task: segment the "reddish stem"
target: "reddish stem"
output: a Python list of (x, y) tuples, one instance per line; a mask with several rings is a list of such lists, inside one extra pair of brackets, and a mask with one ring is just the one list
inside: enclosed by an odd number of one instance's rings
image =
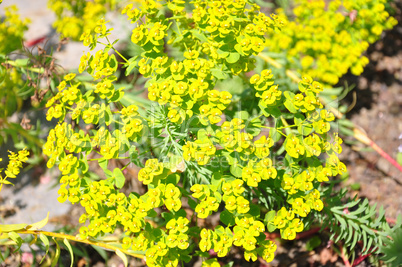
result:
[(362, 131), (356, 128), (353, 129), (354, 133), (354, 137), (361, 142), (365, 144), (370, 146), (384, 158), (394, 166), (400, 171), (402, 172), (402, 166), (394, 159), (382, 149)]
[(33, 40), (27, 41), (23, 44), (27, 47), (31, 47), (39, 43), (40, 43), (46, 39), (46, 36), (44, 36)]
[(394, 159), (388, 154), (384, 151), (375, 143), (371, 140), (369, 141), (371, 141), (369, 145), (375, 150), (383, 157), (398, 169), (402, 172), (402, 166)]
[(359, 264), (364, 260), (372, 254), (370, 253), (371, 254), (361, 255), (354, 261), (352, 265), (353, 267), (358, 265)]
[(345, 265), (345, 267), (352, 267), (352, 266), (349, 261), (347, 257), (344, 253), (343, 246), (340, 245), (339, 248), (340, 246), (341, 258), (343, 261)]

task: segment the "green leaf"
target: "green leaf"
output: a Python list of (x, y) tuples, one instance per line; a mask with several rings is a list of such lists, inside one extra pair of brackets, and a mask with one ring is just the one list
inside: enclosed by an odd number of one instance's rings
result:
[(206, 139), (208, 138), (208, 134), (206, 130), (204, 129), (200, 129), (199, 131), (198, 129), (197, 135), (197, 139), (202, 140)]
[(15, 185), (7, 180), (0, 180), (0, 184), (11, 185)]
[(238, 42), (234, 47), (237, 52), (242, 55), (243, 55), (243, 52), (242, 47)]
[[(229, 165), (234, 165), (236, 163), (237, 159), (235, 157), (235, 153), (233, 152), (229, 152), (225, 150), (219, 150), (218, 153), (222, 153), (222, 155), (226, 157), (227, 163), (229, 163)], [(223, 152), (220, 152), (221, 151)]]
[(42, 228), (48, 223), (49, 213), (48, 211), (46, 218), (40, 221), (27, 226), (26, 229), (33, 230), (38, 230)]
[(231, 52), (227, 58), (226, 56), (226, 61), (231, 64), (236, 63), (240, 58), (240, 54), (235, 52)]
[(309, 85), (308, 83), (300, 82), (298, 83), (298, 87), (301, 92), (305, 92), (309, 86)]
[(28, 62), (29, 64), (29, 59), (27, 58), (23, 58), (25, 59), (16, 59), (15, 62), (16, 67), (22, 67), (27, 66)]
[(225, 45), (221, 47), (217, 50), (217, 54), (221, 57), (219, 58), (225, 58), (229, 56), (230, 52), (224, 50), (227, 49), (227, 45), (226, 47)]
[(357, 242), (357, 241), (361, 240), (361, 234), (357, 231), (355, 231), (354, 234), (353, 240), (351, 246), (350, 245), (350, 250), (352, 250), (355, 246)]
[(111, 102), (116, 102), (120, 101), (123, 97), (124, 95), (124, 91), (122, 91), (126, 88), (122, 87), (117, 90), (115, 90), (113, 95), (109, 98)]
[(233, 214), (226, 210), (225, 210), (221, 212), (220, 217), (221, 222), (228, 226), (233, 226), (235, 223), (235, 218)]
[(265, 224), (269, 224), (268, 223), (273, 221), (275, 216), (276, 216), (276, 211), (274, 210), (267, 212), (264, 219)]
[(152, 209), (148, 211), (147, 217), (154, 218), (159, 214), (153, 209)]
[[(365, 250), (363, 251), (362, 252), (363, 255), (367, 254), (370, 250), (372, 244), (375, 238), (374, 237), (370, 237), (368, 240), (368, 242)], [(376, 241), (375, 243), (377, 243)]]
[(197, 205), (196, 201), (190, 197), (188, 197), (188, 205), (189, 205), (191, 209), (195, 210), (195, 209)]
[(402, 152), (399, 152), (397, 155), (397, 161), (399, 165), (402, 165)]
[(181, 253), (180, 256), (180, 260), (181, 260), (187, 263), (191, 261), (192, 257), (191, 256), (187, 254)]
[(114, 180), (115, 186), (120, 189), (124, 186), (125, 181), (125, 177), (121, 170), (122, 169), (116, 168), (113, 171), (113, 175), (115, 179)]
[(183, 35), (182, 35), (178, 36), (178, 37), (174, 39), (173, 44), (181, 42), (183, 39), (184, 38)]
[(193, 34), (192, 35), (198, 39), (203, 42), (208, 42), (208, 40), (206, 36), (205, 35), (205, 34), (198, 32), (200, 31), (194, 30), (189, 31)]
[(214, 172), (216, 173), (213, 173), (212, 177), (211, 184), (217, 186), (219, 189), (223, 182), (222, 175), (222, 174), (218, 172)]
[(166, 179), (166, 183), (168, 184), (171, 183), (175, 185), (177, 185), (179, 183), (180, 179), (180, 175), (176, 174), (178, 173), (174, 173), (169, 175), (168, 175)]
[(45, 245), (46, 251), (44, 256), (40, 262), (40, 264), (42, 263), (49, 251), (49, 241), (47, 237), (47, 236), (42, 233), (40, 233), (39, 237), (44, 245)]
[(102, 169), (103, 171), (108, 170), (108, 160), (104, 158), (103, 158), (99, 160), (98, 161), (99, 165)]
[(56, 245), (56, 249), (55, 254), (53, 258), (51, 263), (51, 267), (55, 267), (59, 259), (60, 255), (60, 247), (56, 239), (56, 238), (53, 237), (53, 239)]
[(122, 259), (125, 267), (129, 266), (128, 265), (128, 260), (126, 255), (118, 249), (115, 250), (117, 251), (115, 251), (118, 256)]
[(74, 255), (71, 245), (67, 239), (65, 237), (63, 241), (63, 242), (69, 251), (71, 259), (70, 267), (72, 267), (74, 262)]
[(276, 118), (279, 118), (282, 114), (282, 112), (278, 109), (280, 108), (274, 107), (268, 107), (264, 110), (271, 115)]
[(310, 134), (311, 132), (312, 134), (313, 128), (312, 124), (299, 124), (297, 128), (298, 132), (303, 135), (306, 136)]
[(275, 225), (271, 224), (268, 224), (267, 226), (267, 230), (270, 232), (272, 232), (276, 230), (277, 229)]
[(112, 54), (108, 57), (110, 58), (109, 62), (108, 62), (111, 68), (115, 70), (113, 71), (116, 71), (118, 67), (118, 63), (116, 58), (114, 54)]
[(8, 237), (12, 240), (17, 244), (18, 248), (17, 250), (19, 250), (23, 242), (22, 238), (15, 232), (14, 233), (13, 231), (8, 233)]
[(306, 242), (306, 248), (308, 251), (312, 251), (313, 250), (319, 246), (320, 246), (322, 242), (319, 236), (314, 236)]
[(230, 167), (230, 171), (232, 175), (236, 177), (241, 178), (242, 174), (242, 169), (239, 165), (235, 164), (237, 165), (231, 165)]
[(221, 202), (222, 200), (222, 196), (218, 191), (214, 191), (214, 195), (218, 202)]
[(218, 79), (223, 80), (227, 79), (228, 75), (226, 73), (219, 69), (211, 69), (211, 74)]
[(126, 64), (126, 68), (127, 66), (125, 73), (126, 76), (130, 75), (133, 70), (137, 65), (137, 61), (135, 60), (139, 57), (137, 56), (130, 58)]
[(262, 128), (261, 120), (257, 117), (249, 121), (247, 121), (245, 127), (245, 131), (253, 136), (256, 136), (260, 134), (261, 132), (261, 126)]
[(250, 116), (248, 112), (243, 110), (242, 111), (238, 111), (234, 114), (234, 118), (243, 119), (241, 120), (246, 121), (248, 120)]
[(287, 99), (286, 99), (284, 103), (285, 107), (292, 113), (297, 113), (297, 109), (294, 106), (293, 102), (291, 100)]
[(0, 233), (5, 233), (15, 231), (21, 230), (25, 228), (28, 224), (10, 224), (6, 225), (0, 225)]
[(253, 215), (251, 216), (259, 217), (260, 215), (260, 206), (255, 204), (250, 204), (250, 209), (248, 213), (249, 214)]
[(104, 113), (105, 117), (105, 124), (108, 126), (112, 123), (113, 119), (113, 115), (110, 109), (110, 106), (107, 106)]

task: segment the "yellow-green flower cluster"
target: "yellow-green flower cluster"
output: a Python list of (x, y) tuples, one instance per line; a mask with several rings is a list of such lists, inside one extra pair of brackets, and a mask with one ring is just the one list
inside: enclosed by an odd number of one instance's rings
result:
[(216, 149), (214, 145), (210, 139), (206, 138), (204, 139), (199, 139), (194, 142), (188, 142), (182, 147), (183, 151), (183, 156), (184, 160), (189, 161), (194, 160), (200, 165), (204, 165), (208, 163), (210, 159), (211, 156), (215, 155)]
[(245, 199), (242, 195), (245, 190), (244, 185), (243, 187), (244, 182), (240, 179), (236, 179), (230, 182), (224, 182), (222, 186), (222, 190), (224, 194), (222, 199), (225, 203), (225, 209), (232, 213), (235, 212), (242, 214), (245, 214), (250, 210), (249, 201)]
[(264, 235), (265, 227), (261, 221), (256, 220), (251, 216), (246, 215), (242, 217), (236, 217), (236, 225), (233, 229), (233, 233), (229, 227), (225, 228), (218, 226), (213, 231), (208, 229), (202, 229), (200, 234), (201, 238), (199, 245), (201, 251), (207, 251), (212, 249), (217, 253), (218, 257), (225, 257), (228, 253), (233, 245), (244, 248), (244, 256), (247, 261), (255, 261), (259, 255), (268, 262), (272, 261), (274, 257), (274, 253), (276, 249), (276, 245), (273, 241), (265, 240), (265, 233)]
[(196, 206), (195, 211), (197, 213), (197, 217), (200, 218), (206, 218), (214, 212), (218, 210), (221, 200), (222, 197), (221, 194), (216, 192), (216, 188), (212, 185), (208, 185), (196, 184), (189, 189), (193, 192), (192, 196), (197, 199), (201, 202)]
[(275, 52), (285, 51), (290, 62), (294, 65), (294, 58), (298, 59), (300, 66), (297, 70), (327, 84), (336, 84), (339, 78), (349, 70), (355, 75), (360, 75), (363, 71), (364, 66), (368, 63), (368, 59), (362, 55), (370, 43), (375, 42), (380, 36), (382, 31), (390, 29), (398, 23), (385, 9), (386, 0), (364, 0), (360, 1), (348, 0), (338, 0), (327, 3), (323, 0), (296, 0), (297, 6), (293, 9), (294, 19), (287, 18), (282, 9), (278, 10), (279, 14), (286, 22), (286, 27), (280, 32), (271, 35), (267, 42), (269, 49)]
[(258, 187), (259, 182), (262, 180), (275, 179), (277, 176), (277, 172), (276, 168), (272, 166), (272, 160), (269, 158), (265, 158), (257, 163), (256, 163), (252, 161), (249, 161), (248, 165), (242, 169), (242, 179), (246, 182), (248, 186), (253, 187)]
[(168, 230), (168, 234), (166, 238), (168, 247), (172, 248), (177, 247), (183, 250), (187, 249), (189, 245), (189, 237), (187, 234), (189, 227), (188, 228), (189, 221), (187, 218), (183, 217), (179, 217), (178, 219), (172, 218), (166, 225), (166, 229)]
[(163, 173), (163, 164), (159, 163), (157, 159), (148, 159), (146, 163), (144, 168), (141, 169), (138, 174), (138, 180), (142, 182), (143, 184), (147, 185), (154, 181), (155, 177)]
[(17, 49), (21, 48), (21, 46), (23, 39), (24, 32), (28, 29), (28, 25), (30, 22), (30, 20), (26, 18), (23, 20), (21, 20), (17, 12), (18, 10), (17, 6), (13, 5), (5, 8), (5, 14), (4, 18), (0, 22), (0, 54), (7, 54)]
[[(177, 16), (176, 25), (178, 32), (173, 31), (172, 35), (168, 43), (179, 46), (184, 50), (183, 56), (184, 60), (178, 61), (163, 54), (165, 42), (164, 37), (168, 36), (168, 31), (172, 31), (172, 23), (162, 15), (156, 17), (157, 10), (155, 1), (146, 1), (141, 9), (133, 9), (132, 3), (121, 11), (126, 14), (132, 23), (138, 23), (132, 34), (131, 41), (137, 45), (141, 46), (144, 51), (142, 59), (138, 61), (139, 72), (145, 77), (151, 77), (148, 88), (148, 96), (150, 100), (155, 101), (162, 105), (168, 105), (169, 112), (168, 116), (169, 120), (175, 123), (180, 123), (187, 118), (198, 115), (202, 124), (206, 125), (210, 123), (215, 124), (221, 121), (222, 112), (231, 101), (232, 95), (227, 92), (220, 92), (213, 89), (217, 79), (222, 79), (229, 73), (236, 75), (251, 69), (255, 60), (248, 57), (259, 52), (265, 47), (264, 35), (275, 27), (279, 27), (280, 22), (274, 16), (273, 20), (260, 12), (258, 6), (245, 0), (234, 3), (229, 2), (219, 2), (194, 1), (193, 17), (189, 20), (183, 16), (184, 1), (173, 1), (166, 6)], [(193, 23), (202, 31), (196, 31), (189, 26)], [(200, 57), (201, 52), (209, 58)], [(233, 20), (234, 15), (239, 16), (239, 19)], [(240, 36), (238, 40), (232, 36)], [(160, 55), (155, 57), (155, 52)], [(186, 35), (190, 37), (183, 38)]]
[(256, 96), (261, 99), (261, 103), (263, 107), (273, 106), (277, 105), (279, 100), (281, 99), (282, 91), (278, 90), (278, 86), (274, 84), (272, 71), (269, 69), (264, 69), (261, 73), (261, 75), (255, 73), (250, 79), (250, 85), (251, 83), (256, 91)]
[[(276, 213), (278, 214), (274, 217), (273, 224), (274, 224), (276, 228), (280, 229), (281, 237), (284, 239), (292, 240), (296, 238), (296, 233), (299, 232), (303, 231), (304, 227), (303, 223), (299, 218), (295, 218), (295, 211), (294, 213), (292, 209), (288, 210), (287, 211), (285, 207), (283, 207)], [(305, 208), (307, 207), (302, 207)]]
[[(115, 88), (117, 64), (116, 57), (108, 53), (114, 47), (109, 41), (104, 50), (83, 54), (78, 72), (89, 72), (94, 82), (77, 83), (73, 74), (67, 75), (58, 87), (60, 91), (49, 102), (48, 119), (57, 118), (61, 122), (50, 132), (44, 151), (49, 157), (48, 166), (58, 165), (62, 175), (59, 201), (79, 202), (86, 209), (80, 220), (82, 238), (95, 237), (114, 232), (118, 227), (123, 229), (122, 248), (143, 252), (148, 266), (175, 266), (196, 248), (192, 241), (199, 240), (199, 247), (203, 252), (212, 249), (221, 257), (227, 256), (233, 245), (243, 248), (245, 259), (255, 261), (259, 256), (268, 261), (272, 261), (276, 244), (266, 240), (265, 230), (279, 229), (283, 238), (292, 239), (305, 228), (302, 220), (307, 220), (312, 210), (322, 211), (324, 205), (318, 190), (320, 183), (328, 181), (329, 177), (345, 171), (345, 165), (340, 162), (336, 154), (340, 152), (342, 141), (336, 134), (331, 142), (329, 133), (334, 116), (323, 108), (317, 95), (324, 88), (309, 77), (304, 77), (296, 94), (274, 84), (272, 70), (265, 69), (242, 82), (254, 89), (259, 102), (256, 116), (247, 120), (245, 114), (235, 111), (231, 93), (215, 89), (217, 82), (254, 69), (254, 59), (250, 56), (257, 55), (266, 45), (266, 35), (282, 25), (282, 20), (276, 16), (266, 17), (252, 1), (194, 1), (194, 9), (190, 17), (185, 14), (184, 1), (176, 0), (163, 4), (174, 17), (166, 18), (155, 0), (144, 1), (141, 10), (129, 5), (122, 11), (135, 25), (130, 40), (143, 51), (139, 55), (126, 60), (121, 54), (127, 74), (135, 67), (147, 81), (148, 98), (153, 102), (153, 110), (140, 110), (135, 104), (121, 105), (123, 92)], [(132, 192), (128, 196), (119, 191), (125, 184), (124, 167), (109, 170), (108, 164), (111, 159), (128, 159), (140, 167), (137, 179), (147, 187), (147, 192), (142, 195)], [(186, 199), (198, 218), (204, 219), (223, 208), (220, 219), (227, 227), (219, 226), (212, 230), (192, 228), (188, 215), (182, 204)], [(93, 50), (102, 38), (109, 34), (105, 20), (98, 20), (95, 28), (82, 34), (82, 41)], [(137, 150), (141, 150), (140, 138), (147, 134), (147, 129), (157, 131), (157, 145), (151, 144), (146, 162), (138, 158)], [(96, 181), (89, 180), (87, 158), (90, 153), (101, 155), (91, 159), (98, 161), (107, 178)], [(275, 198), (280, 198), (282, 205), (274, 204), (264, 221), (256, 204), (260, 204), (268, 191), (275, 192)], [(82, 130), (77, 131), (63, 120), (75, 120)], [(270, 155), (285, 155), (283, 162), (273, 162)], [(158, 225), (147, 220), (160, 214), (163, 219), (158, 220)], [(276, 125), (271, 127), (263, 119), (271, 116)], [(321, 165), (319, 157), (325, 153), (329, 156), (325, 163)], [(175, 54), (165, 48), (170, 45), (176, 47)], [(155, 158), (159, 154), (168, 158), (162, 160)], [(236, 113), (231, 120), (225, 115)], [(263, 127), (269, 129), (269, 133), (260, 131)]]
[[(86, 212), (80, 217), (79, 222), (84, 224), (88, 219), (89, 223), (88, 226), (82, 226), (80, 230), (80, 237), (84, 239), (88, 237), (95, 237), (100, 235), (98, 234), (112, 233), (118, 225), (122, 225), (127, 233), (138, 233), (145, 225), (145, 218), (150, 210), (152, 210), (152, 206), (141, 198), (138, 198), (136, 195), (132, 194), (128, 197), (114, 188), (113, 184), (107, 180), (102, 180), (98, 182), (92, 182), (80, 195), (78, 200), (85, 209)], [(69, 199), (71, 202), (71, 197), (69, 193)]]
[[(15, 178), (19, 174), (23, 164), (24, 163), (28, 160), (29, 153), (28, 151), (24, 149), (25, 150), (21, 150), (17, 153), (9, 151), (10, 155), (8, 156), (9, 160), (6, 170), (4, 172), (5, 176), (0, 175), (0, 192), (3, 185), (4, 184), (12, 184), (11, 182), (7, 181), (7, 178)], [(4, 171), (0, 168), (0, 172)], [(2, 161), (1, 157), (0, 161)]]
[(241, 119), (235, 118), (229, 122), (226, 121), (221, 125), (221, 129), (217, 131), (216, 136), (219, 140), (220, 145), (229, 152), (234, 152), (232, 151), (240, 152), (245, 155), (249, 155), (256, 151), (252, 141), (253, 137), (250, 133), (248, 133), (241, 130), (245, 128), (244, 121)]
[(56, 20), (52, 26), (64, 37), (70, 37), (74, 40), (78, 40), (83, 33), (94, 30), (98, 26), (97, 21), (106, 15), (106, 11), (116, 9), (117, 1), (115, 0), (98, 0), (90, 1), (80, 0), (76, 1), (60, 0), (48, 0), (48, 7), (55, 12)]

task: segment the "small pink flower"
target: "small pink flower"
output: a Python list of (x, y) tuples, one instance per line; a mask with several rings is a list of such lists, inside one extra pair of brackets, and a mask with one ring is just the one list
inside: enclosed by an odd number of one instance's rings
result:
[(33, 257), (32, 253), (28, 252), (23, 252), (25, 253), (22, 253), (21, 263), (28, 264), (33, 264)]

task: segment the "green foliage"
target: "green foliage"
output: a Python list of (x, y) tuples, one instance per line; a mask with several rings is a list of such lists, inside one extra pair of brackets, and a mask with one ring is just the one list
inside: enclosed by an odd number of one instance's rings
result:
[(321, 245), (322, 241), (319, 236), (314, 236), (306, 242), (306, 248), (308, 251), (312, 251), (313, 250), (317, 247)]
[(96, 22), (106, 15), (107, 10), (112, 10), (116, 8), (117, 2), (116, 0), (100, 0), (90, 1), (80, 0), (76, 1), (62, 0), (48, 0), (48, 7), (54, 11), (57, 19), (52, 26), (64, 37), (70, 37), (74, 40), (79, 40), (83, 33), (92, 30), (97, 26)]
[[(177, 265), (180, 260), (188, 261), (196, 249), (195, 240), (199, 239), (199, 249), (203, 252), (214, 248), (220, 258), (227, 255), (233, 245), (243, 247), (245, 259), (255, 261), (258, 255), (268, 261), (272, 261), (276, 244), (266, 240), (263, 231), (279, 229), (283, 239), (293, 239), (312, 218), (307, 215), (313, 210), (321, 211), (324, 206), (317, 189), (319, 184), (346, 170), (335, 154), (340, 152), (342, 140), (335, 134), (329, 134), (334, 115), (322, 107), (317, 95), (324, 87), (307, 76), (299, 83), (299, 92), (294, 93), (275, 84), (272, 71), (266, 68), (247, 79), (244, 73), (253, 70), (255, 61), (253, 57), (265, 48), (264, 36), (281, 26), (282, 22), (274, 15), (269, 17), (258, 11), (260, 7), (250, 2), (224, 3), (225, 12), (213, 3), (195, 1), (191, 20), (185, 17), (182, 2), (176, 1), (164, 4), (174, 17), (167, 17), (157, 7), (155, 2), (147, 1), (140, 10), (129, 5), (122, 11), (133, 22), (137, 23), (130, 40), (138, 46), (139, 54), (127, 60), (114, 49), (108, 38), (110, 32), (104, 19), (97, 22), (98, 29), (85, 33), (84, 44), (94, 51), (100, 39), (106, 39), (105, 49), (82, 55), (79, 72), (88, 72), (93, 78), (93, 86), (76, 81), (74, 74), (66, 75), (58, 87), (59, 91), (48, 103), (47, 119), (57, 118), (60, 122), (50, 133), (43, 152), (49, 156), (48, 167), (57, 164), (62, 174), (59, 201), (79, 202), (87, 211), (80, 217), (80, 223), (88, 223), (80, 228), (80, 236), (83, 240), (97, 238), (121, 228), (125, 231), (121, 248), (145, 253), (148, 265)], [(144, 110), (131, 103), (123, 105), (124, 91), (115, 87), (117, 64), (115, 56), (107, 54), (112, 49), (120, 55), (129, 71), (135, 68), (148, 80), (148, 99), (154, 102)], [(130, 159), (141, 168), (137, 179), (149, 188), (142, 196), (132, 191), (128, 196), (119, 191), (124, 181), (123, 172), (118, 169), (108, 170), (108, 162), (115, 159)], [(230, 79), (239, 75), (244, 86), (255, 92), (257, 108), (250, 110), (254, 116), (233, 103), (233, 95), (227, 91), (215, 89), (218, 81)], [(185, 197), (198, 218), (204, 219), (219, 211), (222, 205), (227, 210), (219, 215), (224, 226), (218, 226), (213, 230), (200, 228), (187, 218), (183, 203)], [(89, 181), (84, 159), (95, 153), (99, 155), (96, 159), (106, 175), (106, 180)], [(96, 126), (90, 131), (85, 132), (71, 126), (72, 121)], [(162, 206), (169, 211), (162, 214), (163, 224), (152, 223), (148, 218), (154, 218)], [(165, 46), (172, 46), (182, 53), (179, 57), (170, 57)], [(252, 201), (264, 205), (271, 211), (267, 217)], [(320, 154), (328, 154), (325, 164), (319, 161)], [(270, 134), (258, 136), (263, 129), (270, 129)], [(193, 224), (198, 230), (194, 233), (188, 229)], [(124, 156), (129, 151), (135, 155)], [(272, 156), (282, 156), (284, 161)], [(165, 36), (172, 37), (165, 43)]]
[[(0, 133), (0, 147), (5, 143), (13, 143), (16, 149), (21, 149), (26, 148), (33, 153), (30, 162), (37, 164), (41, 159), (41, 152), (42, 140), (39, 139), (40, 129), (39, 119), (35, 125), (30, 124), (30, 120), (25, 113), (21, 119), (20, 113), (29, 106), (31, 113), (39, 113), (39, 109), (45, 105), (43, 99), (46, 100), (51, 90), (51, 86), (54, 82), (58, 72), (54, 65), (54, 59), (43, 51), (37, 55), (33, 55), (31, 51), (22, 46), (23, 42), (23, 34), (28, 28), (29, 19), (21, 20), (19, 17), (16, 6), (11, 6), (6, 8), (6, 12), (4, 20), (0, 24)], [(42, 82), (48, 83), (48, 88), (40, 88)]]
[(399, 216), (395, 226), (391, 229), (389, 228), (385, 231), (383, 236), (381, 237), (382, 241), (380, 246), (379, 251), (384, 254), (382, 260), (391, 266), (400, 266), (402, 263), (402, 256), (400, 252), (402, 251), (402, 217)]
[[(28, 29), (28, 25), (31, 20), (27, 19), (21, 20), (17, 14), (18, 8), (14, 5), (5, 8), (5, 17), (0, 22), (0, 55), (5, 55), (17, 49), (21, 48), (23, 36), (24, 32)], [(0, 78), (0, 81), (4, 78)]]
[[(216, 2), (197, 0), (188, 5), (183, 1), (144, 1), (141, 9), (134, 9), (132, 4), (126, 6), (122, 11), (135, 26), (131, 36), (134, 54), (126, 59), (108, 38), (111, 32), (105, 19), (99, 19), (105, 12), (104, 3), (115, 6), (115, 1), (52, 1), (48, 3), (59, 17), (55, 26), (66, 36), (81, 40), (92, 51), (83, 54), (77, 75), (70, 72), (57, 86), (57, 93), (46, 103), (48, 120), (56, 119), (60, 122), (50, 131), (42, 152), (48, 156), (47, 167), (58, 166), (61, 173), (58, 201), (81, 205), (85, 210), (79, 219), (80, 228), (77, 236), (39, 231), (48, 219), (36, 224), (5, 225), (0, 227), (1, 236), (20, 246), (24, 241), (19, 234), (38, 235), (48, 254), (50, 235), (57, 247), (51, 265), (56, 266), (63, 245), (69, 252), (73, 262), (74, 248), (69, 244), (71, 240), (112, 249), (128, 265), (127, 255), (145, 259), (148, 266), (176, 266), (181, 262), (189, 262), (193, 256), (209, 257), (207, 251), (214, 250), (218, 257), (224, 257), (236, 246), (243, 250), (246, 261), (256, 261), (259, 256), (268, 262), (273, 260), (276, 244), (266, 239), (265, 231), (279, 231), (281, 239), (294, 240), (298, 233), (316, 223), (329, 228), (335, 242), (341, 241), (352, 250), (362, 240), (362, 253), (385, 253), (384, 260), (397, 262), (401, 261), (396, 254), (400, 244), (400, 224), (391, 230), (385, 220), (383, 208), (376, 216), (376, 208), (355, 198), (343, 204), (346, 191), (334, 192), (331, 178), (346, 173), (346, 166), (338, 158), (343, 140), (333, 130), (334, 114), (321, 104), (319, 94), (325, 91), (322, 85), (306, 74), (295, 87), (287, 80), (277, 81), (274, 74), (279, 71), (259, 64), (256, 58), (275, 37), (284, 40), (286, 19), (276, 15), (266, 16), (258, 5), (248, 0)], [(124, 75), (140, 74), (146, 81), (148, 100), (142, 100), (129, 94), (129, 89), (118, 83), (119, 67), (125, 68)], [(333, 3), (326, 14), (322, 9), (322, 2), (314, 1), (308, 5), (304, 2), (295, 11), (300, 20), (311, 21), (310, 15), (304, 8), (313, 7), (315, 16), (320, 14), (343, 23), (337, 13), (338, 2)], [(133, 164), (140, 168), (137, 179), (146, 188), (145, 193), (127, 191), (126, 169)], [(205, 219), (219, 213), (220, 223), (212, 229), (199, 227), (199, 219)], [(366, 45), (359, 43), (350, 60), (358, 71), (363, 64), (359, 58)], [(94, 182), (89, 171), (89, 161), (95, 161), (105, 178)], [(333, 83), (344, 71), (331, 74), (309, 73), (328, 83)], [(19, 172), (24, 156), (6, 172), (3, 182)], [(301, 65), (310, 66), (309, 62), (323, 58), (313, 52), (312, 59), (302, 56)], [(314, 47), (337, 44), (321, 36)], [(322, 242), (314, 237), (308, 244), (310, 251)], [(203, 266), (219, 266), (216, 258), (204, 261)], [(374, 39), (378, 34), (378, 20), (370, 27)], [(283, 60), (301, 53), (303, 49), (287, 52)], [(5, 81), (12, 84), (20, 81), (9, 74)], [(110, 241), (111, 233), (123, 233)], [(335, 61), (329, 62), (334, 69), (340, 66)], [(74, 17), (65, 17), (66, 11), (71, 11)], [(118, 167), (112, 168), (110, 162), (119, 162)], [(289, 29), (296, 32), (297, 26), (288, 25)], [(339, 33), (335, 39), (340, 39), (346, 33)], [(339, 94), (343, 91), (334, 88), (332, 92)], [(356, 22), (356, 29), (364, 26)], [(192, 13), (187, 17), (186, 8)]]
[(290, 67), (321, 81), (326, 84), (336, 84), (339, 78), (349, 70), (355, 75), (360, 75), (363, 71), (363, 67), (368, 63), (368, 59), (361, 54), (367, 49), (369, 44), (375, 42), (384, 30), (390, 29), (397, 24), (397, 20), (390, 16), (386, 9), (387, 5), (387, 0), (370, 0), (358, 1), (343, 0), (331, 1), (328, 5), (322, 0), (307, 1), (303, 0), (297, 0), (293, 13), (287, 17), (282, 9), (278, 10), (279, 15), (285, 22), (286, 26), (280, 33), (272, 35), (267, 42), (270, 50), (276, 52), (285, 51), (287, 60)]
[(352, 199), (346, 199), (346, 204), (342, 204), (345, 195), (347, 191), (344, 189), (340, 192), (334, 193), (330, 186), (324, 189), (322, 193), (326, 203), (328, 203), (328, 207), (323, 207), (324, 214), (315, 214), (316, 218), (323, 229), (328, 227), (331, 234), (330, 239), (336, 242), (341, 241), (348, 249), (352, 256), (357, 243), (361, 241), (361, 246), (359, 250), (363, 256), (369, 253), (383, 256), (387, 260), (390, 262), (396, 258), (394, 252), (399, 247), (398, 242), (393, 242), (392, 235), (396, 235), (402, 227), (400, 217), (392, 229), (387, 222), (385, 216), (385, 209), (381, 206), (377, 212), (376, 205), (369, 205), (368, 199), (361, 200), (356, 198)]
[[(23, 150), (17, 153), (11, 152), (10, 151), (9, 160), (6, 170), (4, 172), (5, 176), (3, 177), (4, 176), (0, 174), (0, 192), (4, 183), (9, 185), (13, 183), (7, 180), (7, 178), (17, 178), (15, 177), (19, 174), (23, 164), (24, 163), (28, 160), (29, 151)], [(0, 168), (0, 173), (4, 171)], [(0, 161), (2, 161), (1, 157)]]

